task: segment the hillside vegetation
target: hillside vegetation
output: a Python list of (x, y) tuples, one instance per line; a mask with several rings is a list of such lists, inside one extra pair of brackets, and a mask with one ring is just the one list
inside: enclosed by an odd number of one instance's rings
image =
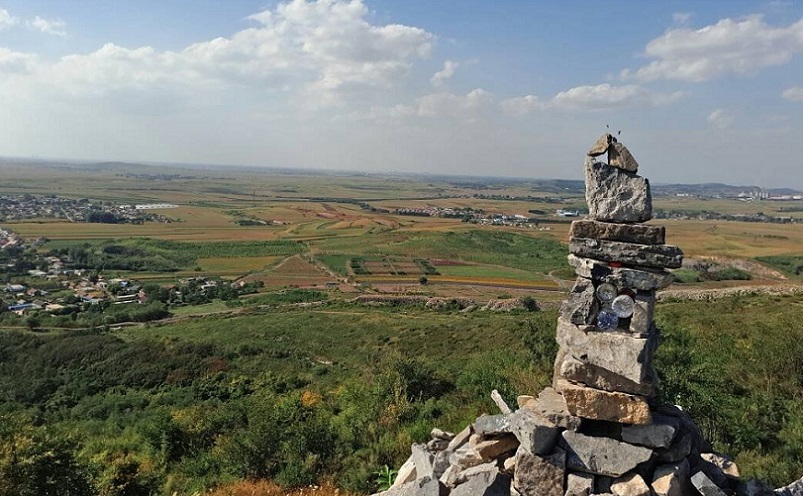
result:
[[(238, 316), (210, 316), (164, 326), (144, 326), (116, 331), (23, 332), (3, 331), (0, 343), (0, 495), (59, 494), (54, 488), (71, 488), (71, 494), (135, 495), (189, 493), (245, 480), (270, 479), (287, 488), (328, 480), (342, 488), (365, 494), (377, 488), (377, 471), (399, 465), (409, 452), (409, 444), (425, 440), (432, 427), (457, 430), (481, 413), (495, 411), (487, 393), (496, 387), (510, 403), (519, 394), (536, 393), (550, 381), (554, 352), (555, 312), (511, 313), (434, 311), (416, 307), (386, 308), (334, 302), (310, 309), (293, 306), (278, 298), (271, 309), (249, 308)], [(758, 476), (779, 486), (803, 475), (803, 306), (791, 297), (741, 297), (702, 303), (660, 304), (657, 319), (664, 332), (657, 362), (665, 399), (688, 409), (718, 449), (735, 456), (744, 476)]]

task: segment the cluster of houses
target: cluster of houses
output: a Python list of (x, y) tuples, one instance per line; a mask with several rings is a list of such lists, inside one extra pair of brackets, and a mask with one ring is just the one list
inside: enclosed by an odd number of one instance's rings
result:
[(31, 219), (63, 219), (73, 222), (105, 222), (109, 221), (118, 222), (139, 223), (147, 221), (162, 222), (170, 222), (169, 218), (150, 212), (145, 212), (136, 205), (120, 205), (109, 203), (94, 202), (88, 199), (71, 199), (52, 196), (36, 196), (27, 194), (25, 195), (0, 195), (0, 221), (21, 221)]
[(18, 246), (22, 246), (22, 238), (13, 232), (0, 227), (0, 250), (9, 247)]
[[(97, 304), (108, 300), (112, 304), (119, 305), (146, 302), (146, 296), (139, 285), (125, 279), (116, 278), (107, 280), (99, 279), (95, 282), (83, 277), (83, 271), (78, 270), (73, 272), (77, 279), (61, 281), (62, 288), (50, 291), (37, 288), (35, 283), (31, 283), (27, 286), (19, 283), (8, 283), (4, 288), (4, 293), (1, 298), (6, 304), (8, 310), (22, 316), (32, 310), (42, 310), (55, 314), (60, 313), (70, 306), (76, 307), (82, 304)], [(42, 271), (33, 270), (28, 272), (32, 279), (42, 277)], [(51, 273), (46, 276), (51, 277)]]

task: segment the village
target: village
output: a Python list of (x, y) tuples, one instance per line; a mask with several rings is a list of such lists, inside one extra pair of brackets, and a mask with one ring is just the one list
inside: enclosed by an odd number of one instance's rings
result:
[[(10, 222), (34, 219), (61, 219), (73, 222), (108, 223), (125, 223), (140, 224), (146, 222), (173, 222), (170, 218), (148, 211), (156, 207), (149, 205), (124, 205), (86, 199), (71, 199), (54, 196), (37, 196), (27, 195), (0, 195), (0, 221)], [(0, 247), (3, 238), (0, 233)], [(161, 208), (171, 207), (162, 205)]]

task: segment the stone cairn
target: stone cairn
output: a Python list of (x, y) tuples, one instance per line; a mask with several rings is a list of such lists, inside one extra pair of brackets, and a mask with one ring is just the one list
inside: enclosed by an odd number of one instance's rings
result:
[[(796, 485), (774, 491), (755, 481), (741, 482), (736, 465), (723, 455), (716, 454), (687, 413), (676, 406), (656, 404), (657, 376), (651, 364), (660, 333), (652, 321), (656, 290), (669, 286), (672, 276), (664, 269), (681, 267), (683, 255), (678, 247), (666, 245), (664, 227), (642, 224), (652, 218), (651, 194), (648, 179), (637, 175), (638, 165), (628, 149), (607, 133), (592, 146), (585, 161), (585, 180), (589, 219), (572, 222), (569, 260), (578, 277), (559, 314), (556, 337), (560, 348), (556, 360), (552, 387), (544, 389), (538, 396), (519, 396), (517, 410), (512, 412), (495, 390), (491, 395), (503, 413), (481, 417), (457, 435), (434, 429), (429, 443), (412, 446), (412, 455), (402, 467), (392, 487), (381, 495), (391, 496), (587, 496), (595, 494), (622, 496), (680, 496), (769, 495), (788, 496), (802, 491)], [(597, 161), (605, 153), (609, 162)]]

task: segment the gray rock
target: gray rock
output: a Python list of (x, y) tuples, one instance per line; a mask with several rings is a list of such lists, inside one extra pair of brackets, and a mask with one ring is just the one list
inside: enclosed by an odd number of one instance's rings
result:
[(510, 418), (509, 415), (501, 414), (497, 415), (486, 415), (476, 419), (473, 425), (474, 432), (484, 436), (493, 435), (511, 432)]
[(656, 461), (673, 463), (685, 459), (691, 453), (693, 444), (693, 435), (688, 431), (682, 428), (679, 433), (676, 434), (676, 438), (668, 449), (660, 450), (656, 450)]
[(466, 444), (473, 433), (473, 429), (471, 425), (468, 425), (459, 433), (455, 435), (453, 439), (450, 442), (447, 448), (449, 450), (454, 451)]
[(612, 439), (603, 437), (592, 437), (570, 431), (564, 431), (562, 435), (569, 449), (567, 464), (568, 468), (572, 470), (614, 477), (618, 477), (630, 471), (638, 465), (650, 459), (652, 455), (652, 451), (646, 448), (635, 446)]
[(373, 495), (376, 496), (380, 494), (383, 496), (447, 496), (448, 490), (439, 480), (428, 477), (424, 477), (414, 481), (404, 484), (384, 492)]
[(431, 432), (431, 438), (434, 439), (446, 440), (447, 442), (452, 440), (455, 436), (455, 434), (448, 432), (442, 430), (438, 428), (433, 428)]
[(722, 471), (725, 476), (733, 478), (740, 478), (740, 473), (738, 467), (728, 456), (715, 453), (701, 453), (701, 459), (716, 466)]
[(706, 496), (727, 496), (725, 492), (720, 488), (703, 472), (699, 471), (691, 477), (691, 482), (701, 495)]
[(433, 452), (437, 452), (445, 450), (449, 446), (449, 441), (444, 439), (431, 439), (427, 444), (428, 449)]
[(649, 182), (646, 178), (588, 158), (585, 165), (585, 195), (590, 217), (595, 220), (612, 222), (633, 223), (645, 222), (652, 218), (652, 203)]
[(418, 479), (427, 476), (432, 477), (433, 473), (434, 458), (434, 454), (430, 452), (426, 445), (422, 444), (413, 444), (411, 449), (412, 453), (411, 457), (415, 465), (417, 475)]
[(612, 142), (608, 149), (608, 163), (610, 166), (618, 168), (622, 170), (634, 173), (638, 171), (638, 164), (635, 159), (626, 147), (622, 144), (617, 142)]
[(631, 318), (629, 329), (631, 333), (638, 334), (646, 334), (650, 331), (653, 321), (655, 302), (655, 290), (637, 291), (634, 300), (635, 304), (634, 308), (634, 312)]
[(581, 419), (569, 413), (566, 403), (565, 398), (553, 388), (549, 387), (542, 390), (537, 399), (530, 396), (525, 396), (519, 397), (519, 408), (531, 410), (561, 428), (572, 430), (576, 430), (580, 427)]
[(659, 268), (678, 268), (682, 266), (683, 254), (679, 247), (668, 245), (643, 245), (613, 241), (600, 240), (588, 238), (571, 238), (569, 245), (570, 253), (578, 257), (591, 258), (608, 262), (617, 262), (629, 265)]
[(656, 409), (656, 413), (663, 415), (673, 416), (678, 418), (681, 423), (681, 429), (691, 434), (691, 451), (695, 453), (713, 452), (711, 444), (706, 440), (701, 431), (699, 426), (695, 423), (688, 413), (676, 406), (672, 405), (662, 405)]
[(609, 282), (619, 287), (645, 291), (666, 288), (672, 283), (673, 277), (671, 273), (662, 270), (648, 269), (639, 269), (610, 267), (607, 263), (589, 258), (578, 257), (570, 254), (568, 258), (569, 264), (573, 266), (578, 276), (596, 280), (602, 282)]
[(592, 157), (596, 157), (603, 154), (607, 153), (610, 146), (615, 140), (613, 136), (608, 133), (604, 133), (592, 146), (591, 149), (587, 152), (587, 156)]
[(502, 397), (498, 390), (494, 389), (491, 393), (491, 397), (494, 402), (499, 408), (502, 413), (506, 415), (512, 413), (512, 411)]
[(559, 372), (561, 378), (585, 384), (592, 387), (612, 392), (622, 392), (650, 397), (654, 395), (655, 389), (652, 380), (653, 372), (647, 367), (646, 378), (642, 382), (638, 383), (599, 367), (580, 361), (569, 354), (565, 354)]
[(688, 494), (689, 466), (688, 461), (685, 459), (678, 463), (661, 465), (656, 468), (653, 475), (652, 488), (656, 496), (685, 496)]
[(594, 481), (594, 477), (592, 475), (583, 473), (568, 473), (566, 480), (566, 487), (565, 496), (588, 496), (592, 493)]
[(453, 470), (449, 471), (449, 473), (445, 473), (441, 480), (443, 482), (449, 487), (454, 487), (460, 484), (467, 482), (469, 478), (485, 472), (497, 472), (498, 470), (496, 462), (494, 461), (474, 466), (461, 471)]
[(412, 456), (407, 459), (407, 460), (398, 470), (397, 475), (393, 483), (390, 488), (391, 489), (398, 487), (409, 482), (411, 482), (417, 479), (416, 469), (414, 461)]
[(639, 474), (631, 473), (616, 479), (611, 486), (611, 493), (615, 496), (649, 496), (651, 492), (650, 488)]
[(612, 375), (616, 375), (638, 385), (645, 385), (650, 378), (651, 348), (649, 339), (637, 338), (625, 333), (586, 331), (587, 327), (580, 327), (559, 317), (557, 327), (556, 338), (559, 345), (565, 352), (584, 364), (588, 364), (607, 371)]
[(560, 316), (576, 325), (592, 325), (596, 316), (598, 305), (595, 295), (595, 290), (592, 280), (581, 277), (578, 277), (569, 294), (561, 306), (560, 311)]
[(558, 427), (552, 422), (530, 410), (524, 409), (520, 409), (513, 413), (511, 423), (512, 427), (512, 431), (519, 441), (520, 445), (526, 449), (531, 453), (539, 455), (545, 455), (551, 452), (554, 446), (558, 436)]
[(775, 496), (803, 496), (803, 478), (800, 479), (793, 482), (786, 486), (779, 488), (774, 491)]
[(462, 471), (473, 466), (479, 465), (483, 463), (483, 460), (479, 453), (476, 452), (473, 447), (468, 444), (465, 444), (450, 455), (449, 461), (451, 466), (455, 467), (458, 472)]
[(440, 479), (446, 470), (451, 466), (450, 461), (451, 456), (452, 452), (446, 451), (441, 451), (434, 455), (432, 474), (432, 477), (435, 478)]
[(521, 447), (516, 454), (516, 472), (514, 478), (514, 487), (524, 496), (564, 496), (564, 481), (566, 457), (566, 453), (559, 448), (551, 455), (544, 457), (533, 454)]
[(648, 425), (642, 425), (622, 426), (622, 441), (632, 444), (653, 448), (669, 448), (671, 445), (680, 426), (680, 422), (678, 418), (667, 416), (653, 415), (653, 423)]
[(570, 232), (570, 237), (600, 239), (650, 245), (659, 245), (665, 243), (665, 227), (642, 224), (625, 224), (587, 220), (577, 220), (572, 222)]
[(464, 483), (457, 486), (450, 492), (450, 496), (510, 496), (511, 480), (509, 476), (498, 471), (498, 468), (493, 471), (484, 471), (472, 476)]

